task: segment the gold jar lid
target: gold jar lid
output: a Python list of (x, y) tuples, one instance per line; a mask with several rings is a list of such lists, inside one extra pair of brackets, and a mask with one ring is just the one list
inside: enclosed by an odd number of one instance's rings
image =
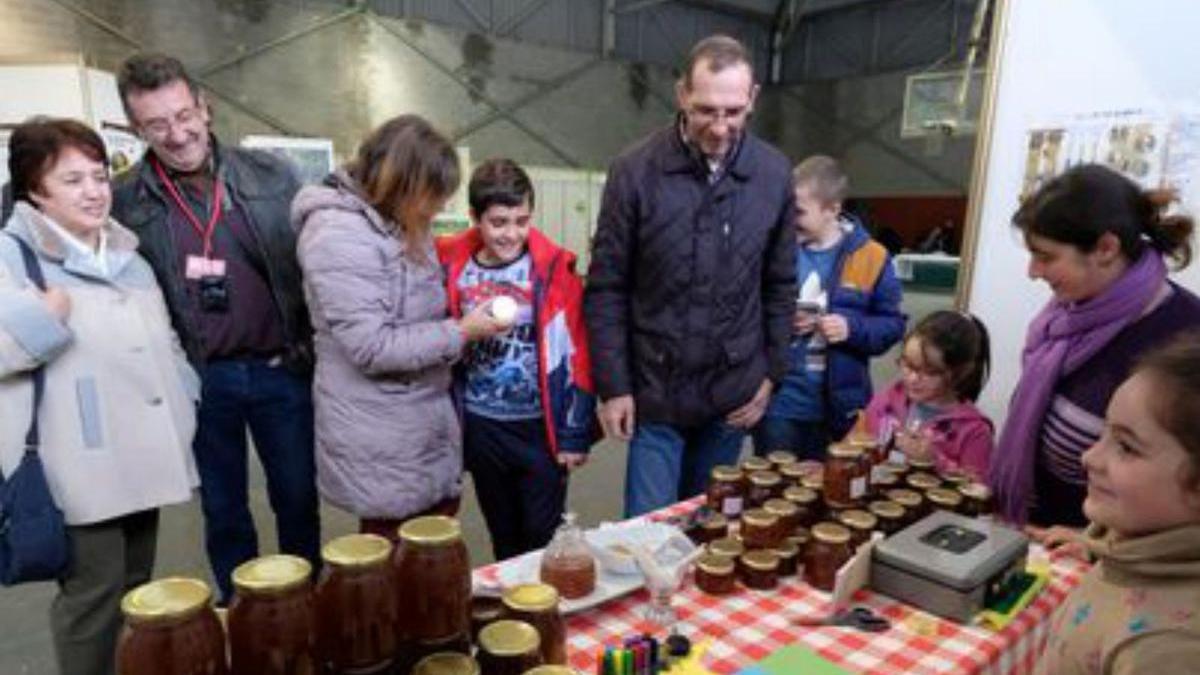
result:
[(781, 518), (791, 517), (796, 515), (799, 511), (799, 507), (791, 501), (784, 499), (774, 498), (766, 501), (763, 507), (767, 512)]
[(920, 506), (923, 500), (921, 494), (913, 490), (905, 489), (888, 490), (885, 495), (889, 500), (899, 504), (906, 509), (912, 509)]
[(881, 487), (891, 487), (899, 484), (900, 476), (896, 473), (885, 466), (880, 466), (878, 471), (872, 476), (872, 484)]
[(907, 477), (906, 481), (908, 485), (919, 490), (926, 491), (941, 486), (941, 479), (932, 474), (920, 472), (911, 474)]
[(733, 573), (734, 569), (734, 559), (726, 556), (713, 553), (709, 553), (700, 557), (696, 563), (697, 568), (709, 574), (716, 575), (727, 575)]
[(781, 465), (778, 470), (785, 480), (797, 483), (805, 477), (811, 471), (802, 463), (797, 461), (792, 463)]
[(908, 466), (915, 471), (932, 472), (937, 462), (932, 458), (919, 458), (907, 457)]
[(768, 550), (755, 550), (743, 554), (741, 558), (743, 565), (747, 568), (759, 571), (775, 571), (778, 567), (779, 561), (779, 557), (775, 552)]
[(957, 490), (965, 497), (977, 500), (989, 500), (992, 496), (992, 492), (989, 486), (982, 483), (972, 482), (961, 486)]
[(385, 538), (374, 534), (351, 534), (333, 539), (324, 545), (322, 549), (322, 558), (328, 564), (340, 567), (363, 567), (372, 566), (386, 561), (389, 557), (393, 548), (391, 542)]
[(773, 549), (777, 556), (783, 559), (787, 559), (799, 556), (800, 550), (799, 544), (791, 540), (794, 538), (787, 538), (789, 539), (780, 544)]
[(398, 528), (398, 534), (401, 539), (406, 542), (419, 545), (441, 545), (453, 542), (461, 539), (461, 526), (457, 519), (446, 516), (425, 516), (412, 519), (406, 522)]
[(504, 591), (502, 597), (503, 604), (516, 611), (535, 612), (542, 612), (557, 608), (559, 601), (559, 593), (553, 586), (542, 583), (527, 583), (513, 586)]
[(733, 481), (740, 481), (742, 478), (742, 472), (738, 467), (730, 465), (718, 465), (713, 467), (710, 473), (712, 480), (724, 482)]
[(753, 509), (744, 512), (742, 515), (742, 521), (743, 525), (757, 527), (774, 527), (778, 522), (778, 516), (763, 509)]
[(728, 520), (723, 514), (717, 513), (712, 513), (700, 522), (700, 526), (704, 529), (722, 530), (728, 528)]
[(859, 433), (859, 434), (852, 433), (847, 437), (846, 442), (855, 447), (865, 450), (873, 449), (879, 447), (879, 442), (875, 437)]
[(567, 666), (552, 664), (541, 665), (525, 671), (522, 675), (579, 675), (579, 672)]
[(769, 470), (772, 466), (771, 462), (765, 458), (755, 456), (751, 456), (742, 461), (741, 468), (748, 473), (759, 471)]
[(797, 462), (797, 456), (792, 452), (784, 450), (779, 450), (768, 453), (767, 460), (773, 464), (779, 466), (789, 465)]
[(818, 498), (816, 491), (806, 487), (797, 485), (787, 488), (784, 492), (784, 499), (794, 503), (807, 505), (815, 502)]
[(904, 507), (898, 503), (890, 500), (881, 500), (873, 502), (869, 505), (869, 510), (879, 518), (891, 520), (904, 518)]
[(842, 524), (853, 529), (862, 530), (872, 530), (878, 525), (878, 519), (872, 513), (859, 509), (852, 509), (843, 512), (839, 515), (839, 519)]
[(275, 593), (290, 590), (308, 582), (312, 567), (308, 561), (300, 557), (280, 554), (260, 557), (239, 565), (232, 574), (233, 584), (238, 590), (253, 593)]
[(726, 537), (712, 541), (708, 545), (708, 550), (710, 553), (732, 558), (736, 558), (744, 552), (745, 548), (741, 542), (731, 537)]
[(952, 488), (956, 489), (961, 486), (972, 482), (972, 477), (968, 474), (962, 471), (952, 471), (941, 472), (940, 477), (942, 481)]
[(940, 506), (953, 508), (958, 506), (962, 501), (962, 495), (953, 490), (939, 487), (928, 490), (926, 494), (929, 501)]
[(211, 591), (205, 583), (196, 579), (181, 577), (171, 577), (145, 583), (127, 592), (122, 598), (121, 607), (122, 613), (132, 621), (150, 621), (164, 619), (183, 618), (207, 606), (211, 598)]
[(470, 656), (457, 652), (438, 652), (425, 657), (414, 666), (411, 675), (479, 675), (480, 671), (478, 663)]
[(808, 474), (801, 481), (800, 486), (819, 493), (823, 488), (824, 484), (823, 475), (819, 474)]
[(750, 476), (750, 481), (754, 486), (763, 487), (770, 487), (779, 484), (782, 480), (780, 475), (773, 471), (766, 470), (753, 472)]
[(815, 540), (825, 543), (835, 544), (848, 543), (851, 537), (850, 532), (845, 526), (839, 524), (827, 522), (823, 522), (816, 525), (812, 528), (812, 535)]
[(500, 620), (490, 623), (479, 631), (478, 640), (480, 648), (495, 656), (518, 656), (537, 651), (540, 645), (540, 638), (536, 629), (531, 625), (525, 622), (512, 620)]
[(802, 549), (803, 549), (810, 539), (810, 531), (806, 528), (797, 528), (793, 535), (787, 537), (786, 541), (793, 543)]
[(847, 443), (838, 443), (830, 446), (828, 450), (828, 457), (845, 460), (847, 459), (856, 460), (863, 455), (863, 449)]

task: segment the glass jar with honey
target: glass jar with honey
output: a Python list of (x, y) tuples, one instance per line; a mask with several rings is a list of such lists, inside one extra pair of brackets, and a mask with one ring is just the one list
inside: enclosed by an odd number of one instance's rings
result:
[(767, 459), (771, 464), (774, 471), (779, 472), (785, 467), (797, 463), (798, 459), (794, 453), (786, 450), (778, 450), (767, 453)]
[(399, 542), (393, 555), (392, 563), (397, 591), (397, 606), (401, 608), (399, 625), (401, 641), (431, 645), (442, 643), (454, 644), (470, 638), (471, 573), (468, 553), (461, 534), (461, 526), (456, 519), (445, 516), (423, 516), (406, 521), (398, 530)]
[(386, 673), (392, 666), (398, 651), (398, 611), (394, 579), (389, 562), (393, 547), (386, 538), (370, 534), (351, 534), (331, 540), (321, 549), (325, 567), (315, 592), (318, 654), (329, 672), (336, 675), (348, 672), (367, 674)]
[(799, 567), (799, 562), (801, 550), (793, 538), (789, 538), (778, 545), (773, 551), (777, 555), (779, 560), (778, 573), (779, 577), (787, 577), (796, 575)]
[(706, 493), (706, 503), (711, 510), (728, 518), (736, 518), (740, 515), (744, 507), (746, 487), (742, 472), (737, 467), (725, 465), (718, 465), (711, 470), (710, 480)]
[(846, 527), (835, 523), (824, 522), (812, 527), (810, 538), (804, 553), (804, 576), (807, 583), (816, 588), (830, 593), (835, 586), (837, 572), (852, 556), (850, 545), (851, 533)]
[(696, 585), (704, 592), (711, 595), (725, 595), (736, 591), (736, 578), (735, 561), (725, 556), (708, 553), (699, 558), (696, 563), (694, 578)]
[(963, 496), (955, 490), (939, 487), (925, 491), (925, 497), (935, 510), (939, 509), (958, 513), (963, 502)]
[(198, 672), (214, 675), (225, 675), (229, 672), (226, 660), (226, 643), (223, 630), (211, 604), (211, 590), (200, 580), (176, 577), (153, 581), (137, 587), (125, 594), (120, 605), (126, 623), (120, 634), (116, 652), (117, 674), (122, 675), (191, 675)]
[(456, 652), (438, 652), (425, 657), (415, 665), (410, 675), (481, 675), (479, 664), (469, 655)]
[(809, 488), (798, 486), (788, 487), (784, 492), (783, 498), (791, 502), (797, 507), (796, 520), (797, 526), (809, 528), (821, 520), (824, 510), (817, 492)]
[(769, 460), (763, 457), (751, 456), (743, 460), (740, 465), (742, 471), (746, 476), (758, 471), (762, 471), (771, 470), (773, 465)]
[(942, 483), (940, 478), (933, 474), (922, 472), (911, 472), (906, 477), (906, 483), (909, 488), (921, 493), (925, 493), (932, 489), (940, 487)]
[(743, 584), (748, 588), (759, 590), (770, 590), (776, 587), (778, 580), (779, 557), (773, 550), (751, 550), (741, 556), (741, 576)]
[(747, 492), (747, 507), (752, 508), (761, 508), (768, 500), (782, 496), (783, 488), (782, 476), (773, 471), (758, 471), (749, 475), (749, 486)]
[(869, 506), (869, 510), (878, 520), (878, 528), (886, 537), (894, 534), (904, 527), (905, 510), (901, 505), (889, 500), (879, 500), (872, 502)]
[(837, 520), (851, 532), (851, 548), (854, 552), (862, 545), (871, 539), (872, 532), (877, 528), (878, 519), (871, 512), (858, 509), (850, 509), (840, 513)]
[(796, 503), (784, 498), (777, 498), (766, 501), (763, 508), (766, 512), (775, 516), (779, 519), (779, 534), (776, 540), (780, 540), (791, 535), (796, 528), (801, 525), (800, 518), (800, 510)]
[(993, 513), (993, 505), (991, 489), (986, 485), (974, 482), (961, 486), (958, 490), (964, 499), (960, 511), (965, 515), (972, 517), (987, 517)]
[(559, 610), (559, 594), (552, 585), (539, 584), (521, 584), (508, 588), (503, 592), (502, 601), (506, 608), (506, 618), (523, 621), (533, 626), (539, 634), (542, 662), (548, 664), (567, 664), (566, 637), (566, 627)]
[(533, 626), (525, 622), (505, 619), (487, 625), (480, 631), (478, 651), (476, 657), (483, 675), (522, 675), (528, 670), (542, 664), (539, 634)]
[(834, 509), (843, 509), (852, 508), (859, 504), (866, 495), (869, 487), (868, 468), (861, 449), (848, 444), (835, 444), (829, 448), (824, 473), (824, 498), (827, 505)]
[(576, 599), (588, 596), (594, 591), (596, 583), (596, 563), (580, 529), (575, 523), (576, 517), (574, 513), (566, 512), (563, 516), (563, 522), (556, 531), (543, 553), (540, 566), (540, 581), (554, 587), (563, 599)]
[(780, 519), (776, 516), (763, 509), (752, 509), (743, 514), (741, 524), (741, 535), (742, 541), (746, 548), (751, 550), (760, 549), (770, 549), (777, 545), (784, 535), (780, 526)]
[(232, 675), (285, 675), (317, 672), (317, 663), (314, 603), (310, 579), (311, 565), (303, 558), (287, 555), (270, 555), (251, 560), (237, 567), (232, 575), (235, 594), (227, 615)]

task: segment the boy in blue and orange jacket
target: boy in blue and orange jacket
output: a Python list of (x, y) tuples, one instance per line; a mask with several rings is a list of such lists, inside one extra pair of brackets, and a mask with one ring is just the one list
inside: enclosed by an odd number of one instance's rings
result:
[(871, 238), (861, 224), (840, 210), (848, 189), (848, 180), (834, 159), (815, 155), (798, 164), (792, 173), (797, 207), (797, 280), (799, 288), (791, 349), (792, 368), (776, 391), (765, 415), (753, 432), (755, 453), (762, 455), (775, 450), (790, 450), (804, 459), (823, 460), (826, 445), (841, 438), (851, 429), (872, 395), (868, 360), (887, 351), (903, 337), (907, 317), (900, 311), (902, 291), (886, 249)]
[(598, 437), (589, 355), (582, 315), (582, 282), (575, 273), (576, 257), (530, 225), (535, 193), (527, 173), (511, 159), (492, 159), (476, 168), (468, 186), (472, 228), (436, 241), (440, 261), (446, 271), (450, 314), (456, 317), (503, 296), (515, 301), (517, 309), (510, 332), (469, 345), (455, 374), (463, 409), (464, 465), (472, 475), (478, 499), (499, 561), (547, 545), (563, 515), (568, 472), (585, 463), (590, 446)]

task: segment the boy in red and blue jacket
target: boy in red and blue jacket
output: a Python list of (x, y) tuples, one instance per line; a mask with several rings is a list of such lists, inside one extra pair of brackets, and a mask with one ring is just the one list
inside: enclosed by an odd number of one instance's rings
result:
[(472, 227), (462, 233), (437, 239), (438, 256), (446, 272), (450, 314), (458, 318), (478, 304), (491, 303), (499, 319), (496, 300), (504, 296), (514, 301), (517, 309), (510, 332), (469, 345), (455, 375), (463, 410), (464, 465), (472, 475), (479, 502), (499, 561), (547, 545), (564, 511), (568, 471), (585, 463), (589, 447), (598, 437), (589, 355), (582, 315), (582, 283), (575, 271), (576, 257), (530, 225), (535, 193), (527, 173), (511, 160), (493, 158), (476, 168), (468, 185)]

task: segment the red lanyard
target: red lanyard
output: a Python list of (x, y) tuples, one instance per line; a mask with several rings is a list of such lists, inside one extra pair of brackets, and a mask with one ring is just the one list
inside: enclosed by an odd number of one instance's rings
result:
[(207, 226), (202, 226), (200, 220), (192, 209), (182, 197), (172, 181), (168, 177), (160, 162), (155, 157), (152, 162), (157, 173), (176, 205), (196, 231), (202, 237), (203, 245), (203, 256), (211, 259), (212, 247), (212, 238), (217, 222), (221, 219), (223, 198), (222, 183), (218, 177), (214, 178), (212, 210)]

